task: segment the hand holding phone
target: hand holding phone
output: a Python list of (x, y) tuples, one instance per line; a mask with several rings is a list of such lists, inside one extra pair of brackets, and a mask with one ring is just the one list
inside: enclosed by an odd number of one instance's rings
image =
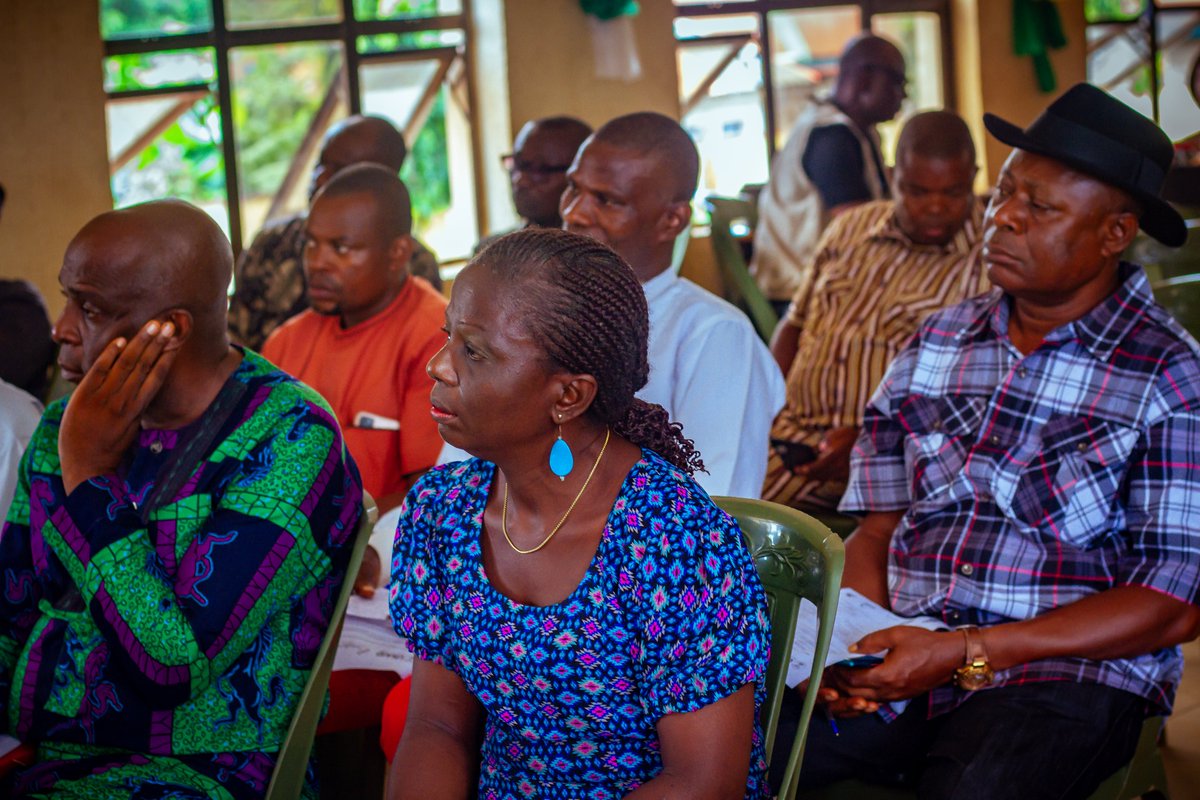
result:
[(814, 448), (805, 444), (784, 439), (772, 438), (770, 442), (773, 450), (780, 458), (785, 468), (793, 472), (799, 467), (815, 461), (818, 455)]

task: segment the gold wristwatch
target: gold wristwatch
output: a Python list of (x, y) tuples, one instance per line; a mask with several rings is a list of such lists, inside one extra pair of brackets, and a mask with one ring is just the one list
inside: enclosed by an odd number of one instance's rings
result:
[(966, 627), (961, 629), (964, 635), (965, 645), (965, 660), (963, 665), (956, 669), (954, 677), (955, 684), (961, 689), (968, 691), (973, 691), (990, 686), (994, 678), (994, 671), (988, 662), (986, 649), (978, 628), (974, 627)]

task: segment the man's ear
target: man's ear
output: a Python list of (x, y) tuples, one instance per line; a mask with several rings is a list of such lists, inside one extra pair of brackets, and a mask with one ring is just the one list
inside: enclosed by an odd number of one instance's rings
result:
[(687, 227), (690, 223), (692, 212), (690, 201), (672, 201), (663, 212), (660, 218), (658, 227), (659, 241), (674, 241)]
[(388, 253), (392, 269), (407, 271), (415, 247), (411, 235), (403, 234), (392, 239)]
[(581, 374), (573, 375), (563, 372), (559, 398), (553, 404), (551, 411), (556, 424), (564, 424), (582, 415), (590, 408), (597, 394), (598, 388), (596, 379), (591, 374)]
[(1107, 257), (1119, 256), (1131, 244), (1139, 229), (1139, 225), (1137, 215), (1130, 211), (1111, 212), (1102, 223), (1102, 254)]
[(192, 314), (184, 308), (173, 308), (162, 315), (161, 322), (170, 322), (174, 325), (175, 331), (164, 347), (165, 351), (177, 350), (183, 346), (194, 330), (194, 320)]

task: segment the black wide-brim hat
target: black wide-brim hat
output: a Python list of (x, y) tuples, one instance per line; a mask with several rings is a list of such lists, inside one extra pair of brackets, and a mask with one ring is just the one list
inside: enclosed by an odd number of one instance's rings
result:
[(1173, 158), (1172, 142), (1153, 122), (1092, 84), (1078, 83), (1055, 100), (1025, 130), (990, 113), (984, 113), (984, 122), (988, 131), (1002, 143), (1059, 161), (1074, 169), (1127, 192), (1141, 204), (1140, 225), (1148, 234), (1169, 247), (1181, 247), (1187, 236), (1186, 226), (1178, 211), (1159, 197)]

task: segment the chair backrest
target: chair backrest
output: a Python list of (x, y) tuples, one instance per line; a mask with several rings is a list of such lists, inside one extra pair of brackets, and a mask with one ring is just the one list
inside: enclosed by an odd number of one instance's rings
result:
[(710, 215), (711, 225), (710, 238), (717, 263), (727, 290), (727, 299), (743, 310), (749, 317), (763, 340), (769, 342), (778, 320), (778, 316), (751, 276), (738, 239), (731, 230), (734, 225), (745, 225), (752, 231), (757, 221), (757, 210), (752, 202), (735, 198), (709, 196), (704, 202)]
[(315, 735), (323, 709), (331, 671), (342, 628), (342, 623), (374, 524), (378, 515), (376, 506), (370, 495), (364, 492), (363, 508), (342, 587), (339, 592), (330, 620), (330, 626), (324, 637), (313, 665), (309, 679), (301, 695), (283, 743), (265, 796), (266, 800), (294, 800), (301, 796)]
[[(761, 713), (768, 760), (773, 747), (795, 631), (801, 600), (807, 599), (817, 607), (819, 626), (810, 685), (819, 686), (835, 618), (844, 562), (844, 550), (841, 538), (811, 516), (797, 510), (763, 500), (715, 496), (714, 502), (738, 522), (767, 595), (771, 624), (771, 653), (766, 682), (767, 701)], [(811, 691), (805, 695), (798, 727), (779, 796), (788, 799), (795, 794), (809, 719), (813, 713), (817, 692)]]

